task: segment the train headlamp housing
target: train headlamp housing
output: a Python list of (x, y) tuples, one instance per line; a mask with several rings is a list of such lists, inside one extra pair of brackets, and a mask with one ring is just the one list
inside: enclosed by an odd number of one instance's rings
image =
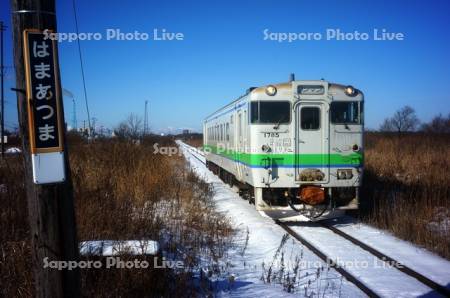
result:
[(357, 95), (357, 93), (356, 89), (352, 86), (346, 86), (344, 89), (344, 93), (349, 96), (352, 97)]
[(266, 94), (270, 96), (274, 96), (277, 92), (277, 88), (275, 86), (271, 85), (270, 85), (266, 87), (265, 92)]
[(270, 147), (271, 146), (266, 145), (262, 145), (262, 148), (261, 146), (262, 151), (267, 153), (272, 151)]
[(351, 179), (353, 178), (353, 174), (351, 169), (338, 169), (337, 172), (337, 176), (338, 180), (342, 180)]

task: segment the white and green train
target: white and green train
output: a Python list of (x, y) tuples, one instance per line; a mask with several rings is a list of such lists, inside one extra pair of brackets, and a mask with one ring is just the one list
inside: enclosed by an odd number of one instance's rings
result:
[(204, 121), (203, 130), (205, 155), (208, 168), (217, 174), (227, 183), (238, 186), (244, 197), (255, 203), (256, 209), (263, 211), (294, 211), (310, 217), (316, 217), (327, 214), (334, 210), (358, 209), (359, 203), (359, 188), (362, 182), (363, 162), (363, 105), (364, 97), (361, 91), (351, 86), (336, 84), (322, 80), (312, 81), (294, 80), (293, 75), (288, 83), (276, 84), (250, 89), (244, 95), (210, 115)]

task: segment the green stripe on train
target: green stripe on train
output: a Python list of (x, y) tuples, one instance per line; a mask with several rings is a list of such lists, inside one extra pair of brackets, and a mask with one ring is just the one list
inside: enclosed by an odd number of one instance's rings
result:
[(363, 157), (361, 153), (352, 153), (347, 155), (337, 154), (281, 154), (257, 154), (238, 152), (230, 149), (220, 148), (210, 145), (204, 145), (204, 150), (208, 152), (223, 156), (232, 160), (239, 161), (252, 166), (263, 166), (269, 163), (274, 163), (280, 166), (297, 165), (353, 165), (362, 165)]

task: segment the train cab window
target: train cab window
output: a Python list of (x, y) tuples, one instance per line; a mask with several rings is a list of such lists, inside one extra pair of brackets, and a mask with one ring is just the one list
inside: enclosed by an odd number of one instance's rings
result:
[(320, 128), (320, 109), (317, 107), (303, 107), (301, 110), (301, 116), (300, 114), (301, 120), (300, 119), (301, 124), (301, 129), (304, 130), (316, 130)]
[(360, 114), (362, 114), (362, 104), (356, 101), (337, 101), (331, 103), (331, 122), (335, 124), (361, 124), (361, 119)]
[(254, 124), (286, 124), (290, 122), (291, 110), (289, 101), (257, 101), (251, 102), (250, 111), (250, 122)]

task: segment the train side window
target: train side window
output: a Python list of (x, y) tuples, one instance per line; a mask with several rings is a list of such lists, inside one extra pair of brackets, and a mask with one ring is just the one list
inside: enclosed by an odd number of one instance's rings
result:
[(225, 125), (221, 124), (221, 141), (224, 141), (224, 126)]
[(316, 130), (320, 128), (320, 109), (317, 107), (303, 107), (301, 110), (301, 129), (304, 130)]

